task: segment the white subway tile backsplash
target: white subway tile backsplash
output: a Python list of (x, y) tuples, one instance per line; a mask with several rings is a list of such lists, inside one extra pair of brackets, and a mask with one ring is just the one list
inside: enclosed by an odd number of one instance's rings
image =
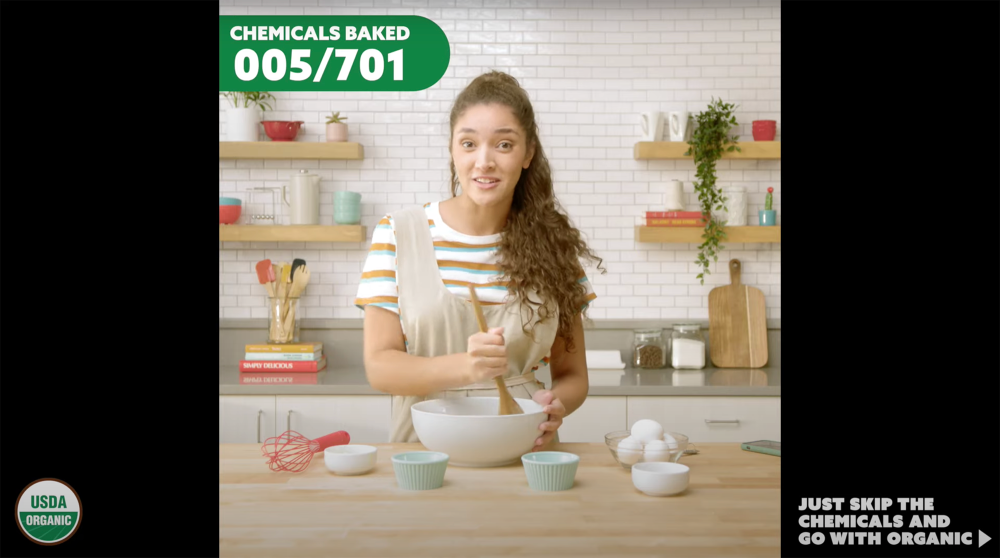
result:
[[(373, 6), (372, 0), (228, 0), (220, 5), (220, 14), (413, 14), (431, 19), (445, 31), (453, 48), (449, 68), (441, 82), (418, 92), (280, 92), (269, 118), (305, 120), (301, 141), (323, 141), (325, 116), (335, 110), (347, 115), (351, 139), (365, 145), (364, 161), (219, 160), (219, 194), (246, 198), (244, 213), (274, 211), (287, 219), (286, 207), (274, 208), (271, 193), (249, 193), (253, 187), (281, 187), (299, 167), (321, 174), (321, 223), (332, 224), (334, 191), (351, 190), (363, 193), (363, 222), (369, 229), (366, 243), (220, 243), (220, 318), (266, 318), (265, 290), (257, 281), (253, 265), (263, 257), (282, 262), (301, 257), (309, 262), (314, 276), (302, 305), (309, 318), (358, 318), (364, 314), (352, 305), (375, 223), (388, 211), (449, 197), (448, 187), (448, 114), (455, 97), (470, 79), (491, 68), (506, 70), (520, 80), (533, 101), (559, 201), (608, 269), (607, 275), (586, 269), (599, 297), (587, 312), (592, 319), (707, 319), (707, 293), (715, 286), (729, 284), (728, 261), (736, 257), (744, 263), (743, 281), (765, 291), (768, 318), (780, 318), (780, 244), (727, 244), (702, 286), (698, 279), (697, 244), (637, 243), (633, 234), (637, 217), (662, 205), (663, 183), (674, 178), (685, 181), (687, 209), (698, 208), (692, 185), (696, 173), (691, 161), (635, 161), (631, 152), (639, 136), (638, 115), (645, 110), (702, 110), (713, 95), (736, 103), (741, 141), (752, 141), (751, 120), (774, 119), (780, 121), (780, 3), (775, 0), (620, 0), (611, 4), (594, 0), (398, 0)], [(748, 223), (754, 225), (767, 188), (772, 186), (780, 223), (780, 161), (732, 161), (719, 161), (719, 183), (748, 187)], [(225, 136), (227, 102), (220, 98), (220, 140)]]

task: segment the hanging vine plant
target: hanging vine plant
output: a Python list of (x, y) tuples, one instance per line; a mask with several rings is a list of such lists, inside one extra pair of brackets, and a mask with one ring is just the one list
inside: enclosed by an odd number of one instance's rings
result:
[(724, 247), (719, 243), (727, 237), (724, 228), (725, 222), (717, 220), (714, 212), (719, 210), (728, 211), (720, 188), (716, 186), (716, 162), (722, 157), (724, 152), (741, 151), (736, 141), (739, 136), (728, 137), (730, 130), (738, 124), (733, 113), (737, 105), (723, 103), (721, 99), (715, 100), (714, 96), (707, 110), (695, 115), (696, 124), (685, 156), (692, 155), (697, 168), (696, 173), (697, 180), (693, 184), (699, 200), (702, 213), (709, 215), (702, 237), (704, 241), (699, 247), (699, 252), (697, 262), (703, 270), (697, 276), (703, 286), (705, 274), (710, 274), (710, 262), (717, 262), (718, 254)]

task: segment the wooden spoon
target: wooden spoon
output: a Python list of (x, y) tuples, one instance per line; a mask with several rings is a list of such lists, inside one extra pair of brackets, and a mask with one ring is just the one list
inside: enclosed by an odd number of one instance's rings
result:
[[(499, 395), (499, 415), (504, 415), (523, 414), (524, 412), (509, 392), (504, 382), (499, 375), (494, 377)], [(470, 293), (471, 301), (474, 307), (480, 332), (488, 332), (488, 327), (474, 287), (471, 283), (468, 287)]]
[(311, 274), (307, 266), (304, 264), (296, 268), (295, 268), (290, 287), (289, 298), (298, 298), (305, 289), (309, 282)]
[[(294, 268), (292, 279), (288, 296), (290, 298), (298, 298), (305, 289), (310, 279), (311, 274), (304, 262), (301, 265)], [(290, 305), (285, 320), (285, 328), (287, 332), (293, 330), (296, 310), (297, 305)]]

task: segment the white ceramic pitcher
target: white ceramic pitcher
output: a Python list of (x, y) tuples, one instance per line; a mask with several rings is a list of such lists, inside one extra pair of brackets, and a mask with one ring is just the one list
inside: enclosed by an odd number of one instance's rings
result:
[(689, 115), (688, 111), (671, 111), (668, 115), (669, 138), (671, 142), (682, 142), (686, 141), (687, 129)]
[(320, 189), (320, 177), (309, 173), (305, 170), (300, 170), (298, 174), (293, 175), (288, 186), (290, 193), (290, 201), (284, 184), (282, 187), (282, 197), (284, 204), (289, 207), (290, 225), (319, 225)]
[(646, 141), (651, 142), (656, 141), (660, 141), (663, 134), (663, 117), (662, 112), (656, 111), (642, 113), (640, 121), (642, 134), (642, 141)]

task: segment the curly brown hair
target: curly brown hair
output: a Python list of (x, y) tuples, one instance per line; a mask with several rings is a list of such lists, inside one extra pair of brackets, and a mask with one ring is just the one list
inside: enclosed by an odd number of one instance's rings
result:
[[(469, 107), (477, 105), (500, 104), (510, 108), (527, 135), (527, 145), (534, 148), (534, 156), (528, 168), (523, 170), (515, 187), (510, 213), (501, 234), (498, 261), (503, 280), (509, 281), (508, 290), (509, 296), (517, 297), (530, 319), (538, 312), (540, 322), (550, 319), (554, 310), (558, 310), (559, 321), (557, 335), (565, 339), (567, 352), (574, 348), (572, 331), (575, 317), (585, 304), (586, 289), (580, 281), (585, 276), (580, 258), (594, 262), (603, 275), (606, 271), (602, 260), (587, 245), (581, 234), (571, 223), (568, 216), (555, 197), (550, 166), (540, 142), (533, 108), (527, 93), (513, 76), (499, 71), (491, 71), (477, 77), (458, 95), (450, 114), (451, 143), (457, 121)], [(453, 160), (450, 164), (452, 197), (456, 197), (460, 185)], [(531, 301), (527, 293), (536, 293), (542, 301)], [(525, 333), (533, 337), (533, 329), (521, 324)], [(581, 311), (586, 318), (586, 308)]]

